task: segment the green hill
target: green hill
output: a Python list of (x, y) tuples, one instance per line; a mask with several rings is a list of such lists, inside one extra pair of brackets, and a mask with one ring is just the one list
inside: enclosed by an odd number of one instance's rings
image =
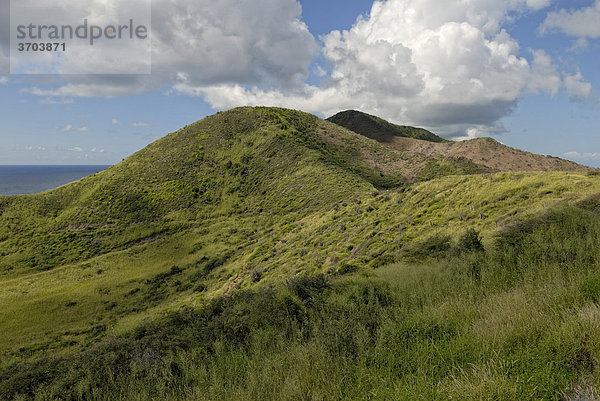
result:
[(376, 142), (305, 113), (279, 109), (241, 108), (206, 118), (156, 142), (114, 167), (70, 185), (39, 195), (1, 198), (0, 238), (4, 254), (0, 262), (0, 273), (12, 275), (23, 270), (47, 270), (68, 262), (76, 261), (145, 242), (187, 229), (195, 223), (205, 224), (210, 221), (258, 215), (265, 218), (280, 219), (322, 210), (342, 200), (349, 199), (372, 190), (399, 188), (416, 179), (431, 179), (439, 176), (490, 171), (465, 161), (415, 156), (390, 149)]
[[(357, 195), (374, 187), (383, 188), (400, 186), (404, 180), (392, 163), (398, 157), (395, 153), (353, 133), (329, 125), (308, 114), (272, 109), (237, 109), (230, 112), (217, 114), (161, 139), (116, 166), (75, 183), (41, 195), (2, 198), (0, 206), (3, 216), (0, 234), (4, 242), (4, 256), (0, 264), (0, 269), (25, 269), (46, 270), (66, 262), (92, 256), (96, 253), (122, 248), (157, 237), (165, 233), (184, 229), (193, 222), (205, 223), (213, 219), (253, 215), (276, 216), (320, 210), (344, 197)], [(22, 235), (28, 240), (16, 239), (16, 235)], [(32, 249), (33, 255), (27, 254), (24, 249)], [(65, 242), (65, 249), (58, 244)]]
[(599, 296), (600, 177), (593, 172), (492, 172), (457, 159), (410, 154), (305, 113), (278, 108), (240, 108), (208, 117), (163, 138), (110, 169), (43, 194), (0, 198), (0, 399), (167, 399), (295, 400), (300, 399), (555, 399), (598, 388), (599, 329), (595, 321)]
[(338, 113), (326, 120), (329, 121), (372, 139), (382, 142), (388, 142), (397, 137), (403, 137), (416, 139), (439, 143), (450, 142), (422, 128), (418, 128), (393, 124), (378, 117), (354, 110), (349, 110)]

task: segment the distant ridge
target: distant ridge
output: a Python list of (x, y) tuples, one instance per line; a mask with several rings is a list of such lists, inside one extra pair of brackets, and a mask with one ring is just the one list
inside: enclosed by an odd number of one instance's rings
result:
[(327, 120), (362, 135), (381, 142), (389, 142), (398, 137), (403, 137), (416, 139), (439, 143), (450, 142), (425, 129), (407, 126), (393, 124), (378, 117), (354, 110), (349, 110), (338, 113)]
[(563, 171), (586, 172), (594, 170), (573, 162), (555, 157), (535, 154), (506, 146), (491, 138), (478, 138), (471, 140), (458, 142), (448, 141), (424, 129), (406, 126), (401, 126), (390, 123), (378, 117), (357, 111), (349, 110), (334, 115), (327, 120), (359, 134), (375, 140), (398, 152), (408, 155), (429, 158), (441, 158), (452, 161), (467, 160), (482, 170), (507, 172), (512, 171)]
[(536, 154), (509, 147), (491, 138), (478, 138), (462, 142), (434, 143), (400, 138), (390, 145), (395, 149), (400, 151), (434, 157), (466, 158), (478, 165), (502, 172), (515, 171), (562, 171), (585, 172), (592, 171), (593, 169), (576, 163), (556, 157)]

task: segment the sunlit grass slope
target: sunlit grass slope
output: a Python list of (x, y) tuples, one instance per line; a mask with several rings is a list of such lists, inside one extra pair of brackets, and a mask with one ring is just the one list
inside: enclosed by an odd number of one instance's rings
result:
[[(50, 347), (62, 344), (86, 344), (110, 332), (130, 329), (142, 320), (183, 305), (199, 305), (209, 298), (241, 288), (272, 285), (299, 274), (344, 273), (375, 268), (398, 261), (420, 259), (435, 251), (440, 244), (450, 246), (470, 227), (481, 232), (484, 244), (490, 244), (493, 236), (514, 223), (544, 212), (563, 202), (574, 203), (600, 191), (599, 177), (565, 173), (505, 173), (488, 176), (450, 177), (411, 186), (401, 190), (370, 192), (335, 204), (322, 211), (310, 212), (286, 219), (233, 216), (205, 221), (146, 243), (137, 243), (128, 248), (45, 271), (11, 277), (2, 281), (0, 321), (5, 330), (0, 333), (0, 343), (6, 349)], [(53, 315), (51, 323), (44, 317)]]
[[(242, 108), (210, 117), (162, 139), (108, 170), (45, 194), (0, 199), (0, 240), (2, 244), (0, 271), (46, 270), (68, 262), (80, 260), (180, 231), (191, 224), (225, 216), (276, 215), (317, 210), (346, 196), (357, 195), (373, 187), (394, 187), (403, 180), (390, 165), (384, 172), (377, 164), (389, 164), (397, 155), (372, 141), (306, 114), (287, 110)], [(338, 143), (334, 146), (323, 139), (327, 135), (333, 135)]]
[(51, 399), (136, 400), (296, 400), (300, 399), (403, 400), (568, 400), (595, 399), (600, 382), (597, 362), (600, 357), (599, 301), (600, 297), (600, 205), (596, 196), (576, 207), (562, 205), (501, 232), (483, 252), (479, 247), (459, 247), (415, 264), (398, 263), (359, 274), (296, 276), (277, 286), (237, 291), (227, 296), (218, 297), (198, 308), (185, 308), (144, 324), (127, 334), (101, 339), (92, 347), (74, 353), (36, 353), (27, 361), (17, 360), (0, 368), (0, 397)]

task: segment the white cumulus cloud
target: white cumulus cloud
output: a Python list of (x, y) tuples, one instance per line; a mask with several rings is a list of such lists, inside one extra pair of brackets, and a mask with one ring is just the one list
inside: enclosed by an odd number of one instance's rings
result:
[(572, 101), (582, 101), (588, 99), (594, 98), (594, 92), (592, 84), (589, 82), (584, 81), (583, 77), (580, 71), (576, 73), (571, 75), (566, 75), (564, 79), (564, 85), (567, 91), (569, 96)]
[(549, 13), (539, 30), (542, 34), (548, 32), (559, 31), (571, 36), (582, 38), (590, 38), (594, 39), (600, 37), (600, 0), (596, 0), (594, 4), (589, 7), (577, 10), (569, 10), (563, 9), (557, 12)]
[(342, 109), (355, 108), (403, 123), (423, 125), (447, 136), (471, 136), (475, 133), (503, 132), (503, 127), (498, 121), (510, 112), (525, 93), (542, 91), (555, 95), (561, 86), (560, 73), (548, 55), (542, 51), (534, 51), (530, 61), (520, 54), (519, 44), (502, 27), (511, 14), (540, 9), (548, 5), (549, 1), (510, 0), (501, 2), (489, 0), (467, 0), (459, 2), (445, 2), (442, 8), (437, 0), (389, 0), (375, 2), (368, 17), (359, 19), (351, 29), (343, 32), (335, 31), (324, 37), (323, 55), (331, 67), (331, 74), (328, 81), (320, 87), (306, 86), (300, 90), (267, 90), (256, 87), (252, 88), (239, 84), (225, 84), (210, 86), (195, 86), (183, 76), (175, 87), (180, 92), (204, 97), (214, 107), (222, 109), (245, 104), (276, 104), (329, 115)]
[[(29, 89), (30, 94), (48, 97), (116, 97), (151, 91), (177, 82), (178, 77), (184, 76), (191, 85), (211, 85), (235, 82), (246, 85), (259, 85), (265, 87), (295, 87), (309, 74), (309, 67), (318, 52), (318, 45), (301, 18), (301, 5), (295, 0), (160, 0), (154, 0), (152, 6), (154, 15), (152, 29), (152, 75), (96, 76), (71, 76), (65, 84), (48, 88), (36, 87)], [(104, 62), (105, 53), (92, 54), (80, 58), (79, 62), (94, 65)], [(86, 4), (94, 12), (110, 9), (110, 3), (117, 0), (92, 0), (93, 6)], [(61, 20), (57, 14), (55, 20)]]
[(531, 69), (531, 76), (528, 83), (528, 89), (532, 92), (537, 93), (542, 92), (546, 92), (556, 96), (561, 86), (561, 80), (557, 66), (553, 64), (549, 55), (544, 50), (538, 50), (533, 52), (533, 59)]
[[(316, 64), (319, 46), (302, 20), (300, 4), (294, 0), (156, 0), (153, 4), (153, 74), (146, 76), (72, 76), (62, 85), (39, 85), (29, 89), (29, 93), (48, 98), (113, 97), (171, 87), (177, 93), (204, 98), (215, 109), (225, 109), (241, 105), (273, 105), (296, 108), (326, 116), (345, 109), (358, 109), (398, 122), (429, 128), (447, 137), (472, 137), (505, 131), (500, 120), (512, 111), (526, 93), (546, 93), (553, 96), (564, 88), (573, 100), (586, 99), (592, 89), (580, 74), (564, 74), (544, 50), (522, 50), (518, 42), (503, 27), (525, 13), (541, 10), (550, 5), (551, 0), (467, 0), (443, 2), (436, 0), (399, 0), (375, 1), (368, 16), (360, 17), (350, 30), (331, 32), (321, 38), (321, 56)], [(305, 83), (310, 70), (321, 79), (319, 86)]]
[(574, 151), (570, 151), (572, 152), (568, 152), (564, 153), (564, 157), (571, 159), (586, 160), (595, 160), (600, 159), (600, 153), (596, 152), (591, 153), (593, 152), (582, 153)]

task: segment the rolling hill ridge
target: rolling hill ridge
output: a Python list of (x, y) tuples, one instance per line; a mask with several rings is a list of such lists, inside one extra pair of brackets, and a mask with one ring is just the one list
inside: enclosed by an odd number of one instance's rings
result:
[[(54, 277), (74, 265), (83, 266), (84, 281), (93, 287), (104, 281), (110, 266), (130, 254), (136, 256), (124, 264), (143, 265), (147, 268), (116, 269), (127, 277), (145, 277), (149, 272), (182, 265), (191, 267), (186, 272), (205, 269), (207, 274), (196, 276), (215, 294), (250, 285), (253, 270), (274, 280), (302, 272), (335, 271), (346, 266), (378, 265), (401, 258), (400, 248), (438, 232), (451, 233), (469, 225), (490, 234), (521, 215), (534, 215), (542, 205), (591, 195), (596, 187), (596, 178), (580, 174), (586, 170), (577, 166), (569, 173), (489, 175), (497, 170), (477, 165), (464, 157), (446, 157), (398, 149), (395, 142), (381, 143), (306, 113), (277, 108), (240, 108), (210, 116), (167, 136), (107, 170), (43, 194), (0, 198), (0, 277), (18, 283), (20, 277)], [(170, 301), (197, 296), (188, 287)], [(435, 146), (456, 145), (410, 140)], [(571, 182), (567, 187), (560, 183), (565, 178)], [(92, 271), (104, 272), (95, 278)], [(165, 256), (156, 258), (157, 249)]]
[[(268, 108), (240, 108), (208, 117), (156, 142), (108, 170), (44, 194), (22, 197), (4, 197), (0, 199), (0, 237), (3, 241), (3, 256), (0, 262), (0, 271), (27, 269), (44, 270), (69, 262), (162, 237), (201, 221), (230, 217), (256, 215), (275, 218), (320, 211), (341, 201), (346, 201), (369, 191), (404, 188), (412, 182), (425, 181), (446, 176), (507, 171), (538, 161), (546, 161), (545, 170), (585, 172), (591, 170), (576, 164), (515, 151), (488, 138), (462, 143), (437, 143), (406, 138), (395, 138), (390, 142), (379, 142), (308, 114), (291, 110)], [(488, 160), (484, 155), (476, 156), (479, 164), (472, 161), (474, 151), (464, 151), (484, 147), (502, 155), (509, 153), (520, 161), (502, 164), (502, 156)]]
[(414, 155), (443, 158), (449, 160), (467, 160), (482, 169), (489, 169), (493, 171), (576, 171), (585, 172), (593, 170), (570, 161), (550, 156), (538, 155), (508, 147), (491, 138), (480, 138), (457, 142), (447, 141), (424, 129), (404, 126), (395, 125), (379, 118), (357, 111), (345, 111), (332, 116), (328, 120), (360, 134), (376, 140), (398, 151)]

